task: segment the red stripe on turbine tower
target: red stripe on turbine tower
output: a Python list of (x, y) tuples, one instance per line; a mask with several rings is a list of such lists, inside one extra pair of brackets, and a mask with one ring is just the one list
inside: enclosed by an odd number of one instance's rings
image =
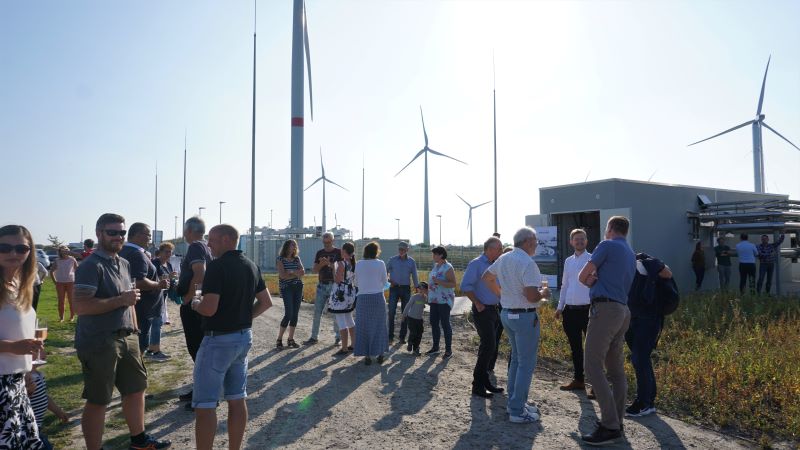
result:
[(291, 126), (294, 127), (303, 127), (304, 125), (304, 121), (303, 117), (293, 117), (291, 120)]

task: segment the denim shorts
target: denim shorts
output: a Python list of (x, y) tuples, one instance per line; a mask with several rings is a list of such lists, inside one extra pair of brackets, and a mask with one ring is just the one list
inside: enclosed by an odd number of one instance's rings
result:
[(194, 374), (194, 384), (192, 402), (193, 408), (215, 408), (221, 396), (226, 400), (235, 400), (247, 398), (246, 392), (248, 361), (248, 353), (252, 345), (252, 329), (244, 329), (233, 333), (216, 336), (205, 336), (200, 346), (195, 363)]

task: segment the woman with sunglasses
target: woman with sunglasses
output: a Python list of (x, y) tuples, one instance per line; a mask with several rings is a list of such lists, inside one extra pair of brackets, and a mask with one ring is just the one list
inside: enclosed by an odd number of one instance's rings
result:
[(73, 306), (73, 297), (75, 277), (75, 272), (78, 265), (77, 261), (70, 253), (67, 247), (61, 246), (58, 250), (58, 258), (53, 261), (53, 266), (51, 272), (51, 276), (56, 287), (58, 302), (59, 321), (64, 322), (65, 304), (65, 297), (69, 304), (70, 314), (70, 321), (73, 321), (75, 317)]
[(36, 323), (36, 311), (32, 308), (33, 296), (33, 288), (37, 271), (35, 254), (32, 250), (34, 245), (30, 232), (24, 227), (17, 225), (8, 225), (0, 228), (0, 312), (0, 448), (27, 449), (40, 449), (44, 447), (38, 436), (38, 430), (30, 401), (25, 389), (25, 373), (30, 372), (32, 368), (32, 355), (37, 354), (43, 347), (42, 342), (34, 339), (34, 334)]

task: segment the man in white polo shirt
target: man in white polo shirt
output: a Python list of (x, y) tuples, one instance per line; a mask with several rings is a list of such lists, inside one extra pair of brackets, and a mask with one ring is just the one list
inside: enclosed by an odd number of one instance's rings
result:
[(540, 420), (540, 412), (536, 406), (527, 404), (528, 395), (537, 359), (540, 330), (539, 318), (536, 309), (540, 301), (549, 298), (550, 292), (548, 288), (540, 288), (542, 276), (537, 265), (532, 259), (538, 243), (535, 231), (528, 226), (518, 230), (514, 236), (514, 250), (500, 256), (495, 263), (488, 268), (482, 277), (487, 286), (499, 297), (502, 308), (501, 320), (512, 348), (512, 354), (508, 372), (508, 398), (507, 409), (510, 421), (514, 423), (532, 423)]
[(589, 319), (590, 299), (588, 287), (579, 282), (578, 277), (581, 270), (590, 259), (591, 255), (586, 249), (588, 241), (586, 232), (582, 229), (573, 229), (570, 234), (570, 243), (575, 253), (565, 260), (561, 288), (561, 293), (555, 317), (562, 320), (563, 329), (568, 339), (571, 351), (574, 371), (573, 379), (568, 383), (561, 386), (560, 390), (585, 390), (583, 358), (583, 342), (587, 329)]

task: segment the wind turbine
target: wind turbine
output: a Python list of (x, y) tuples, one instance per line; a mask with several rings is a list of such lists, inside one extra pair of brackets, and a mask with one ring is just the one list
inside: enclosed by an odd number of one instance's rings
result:
[(428, 145), (428, 138), (424, 122), (424, 116), (420, 105), (420, 111), (423, 129), (425, 145), (423, 149), (418, 152), (413, 159), (396, 174), (395, 177), (398, 175), (410, 165), (419, 157), (424, 154), (424, 168), (425, 172), (424, 177), (424, 219), (423, 242), (426, 246), (430, 244), (429, 215), (428, 176), (428, 153), (448, 158), (466, 165), (466, 163), (462, 161), (431, 149)]
[(290, 228), (297, 233), (301, 233), (303, 228), (303, 192), (304, 124), (304, 62), (307, 69), (311, 114), (311, 118), (313, 122), (313, 97), (310, 62), (309, 43), (305, 5), (303, 0), (294, 0), (293, 9), (292, 58), (291, 69), (291, 150), (290, 215)]
[(709, 140), (748, 125), (752, 125), (753, 158), (754, 170), (754, 191), (757, 193), (765, 193), (764, 166), (762, 135), (762, 126), (768, 129), (798, 150), (800, 150), (800, 148), (764, 122), (765, 116), (762, 112), (766, 79), (771, 58), (771, 54), (768, 60), (763, 79), (755, 119), (746, 122), (710, 137), (693, 143), (688, 145), (691, 146)]
[(331, 180), (326, 177), (325, 174), (324, 163), (323, 165), (321, 149), (320, 147), (320, 155), (321, 171), (322, 175), (304, 190), (310, 189), (314, 185), (321, 180), (323, 182), (322, 187), (323, 198), (322, 205), (322, 223), (323, 233), (327, 232), (326, 223), (326, 190), (325, 183), (330, 183), (343, 189), (347, 191), (347, 189)]
[(473, 233), (472, 212), (474, 210), (481, 206), (482, 206), (492, 202), (489, 201), (473, 206), (463, 199), (460, 195), (456, 194), (460, 200), (461, 199), (469, 208), (468, 221), (468, 226), (470, 230), (470, 247), (474, 246), (473, 245)]

